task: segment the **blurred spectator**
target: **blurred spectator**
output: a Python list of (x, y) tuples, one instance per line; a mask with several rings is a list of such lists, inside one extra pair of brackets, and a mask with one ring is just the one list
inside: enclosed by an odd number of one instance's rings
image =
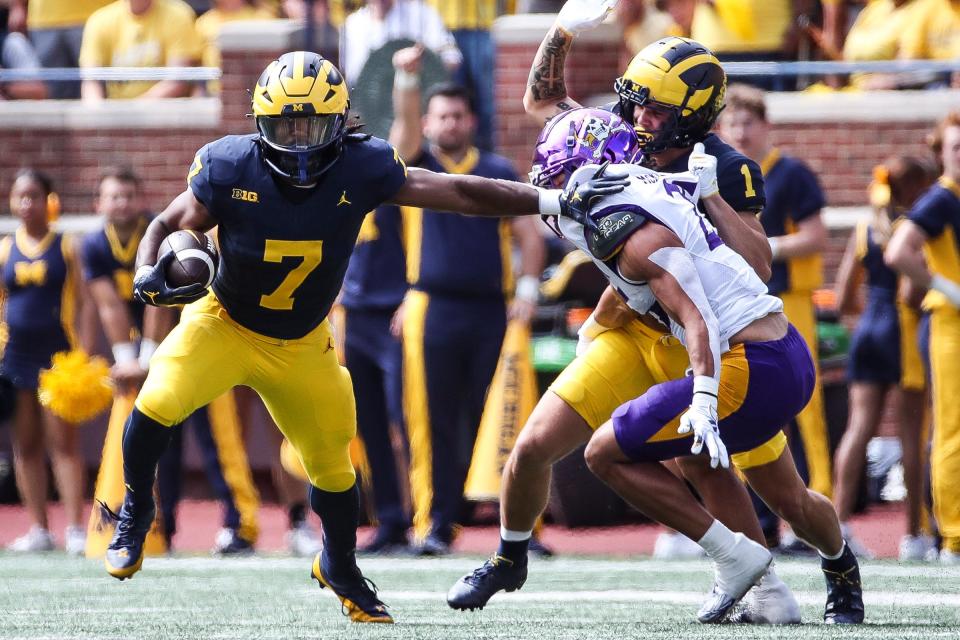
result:
[[(545, 253), (544, 242), (537, 225), (528, 216), (511, 220), (442, 215), (429, 209), (404, 211), (409, 289), (397, 318), (402, 327), (404, 359), (403, 386), (411, 458), (410, 475), (414, 530), (422, 555), (439, 555), (449, 552), (461, 514), (464, 486), (488, 390), (497, 365), (508, 318), (529, 324), (534, 314)], [(397, 74), (394, 84), (394, 123), (389, 139), (406, 162), (432, 171), (519, 180), (508, 159), (478, 150), (474, 145), (476, 117), (470, 94), (464, 87), (449, 82), (431, 88), (423, 117), (418, 76), (422, 47), (412, 47), (396, 52), (393, 61)], [(519, 248), (522, 276), (514, 284), (510, 238), (515, 238)]]
[(623, 28), (623, 36), (628, 52), (631, 57), (637, 54), (642, 48), (666, 35), (682, 36), (686, 34), (685, 30), (679, 25), (669, 13), (660, 10), (652, 0), (620, 0), (616, 8), (616, 15)]
[(10, 192), (10, 212), (21, 222), (15, 233), (0, 240), (0, 288), (5, 298), (3, 312), (4, 333), (8, 336), (0, 364), (1, 374), (11, 382), (17, 393), (12, 429), (17, 486), (32, 523), (31, 529), (7, 547), (9, 551), (22, 552), (48, 551), (54, 549), (54, 540), (49, 530), (46, 505), (48, 494), (46, 454), (49, 449), (57, 486), (66, 511), (68, 526), (65, 532), (65, 548), (70, 555), (84, 555), (85, 540), (82, 515), (84, 485), (84, 467), (79, 446), (79, 430), (40, 406), (38, 395), (40, 370), (50, 368), (53, 354), (78, 347), (74, 324), (83, 303), (78, 275), (79, 267), (73, 241), (50, 229), (50, 199), (53, 189), (49, 177), (37, 171), (26, 169), (18, 173)]
[[(454, 81), (470, 89), (474, 96), (477, 110), (476, 144), (482, 149), (490, 151), (493, 147), (494, 113), (494, 82), (495, 50), (490, 31), (493, 22), (497, 16), (501, 0), (429, 0), (443, 19), (446, 28), (450, 30), (463, 57), (463, 62), (454, 74)], [(507, 2), (507, 12), (511, 12), (513, 2)]]
[[(315, 51), (341, 68), (339, 64), (339, 44), (340, 36), (337, 24), (342, 24), (342, 16), (343, 8), (342, 1), (314, 0), (312, 18), (314, 31), (313, 42), (307, 44), (306, 49)], [(283, 12), (286, 17), (303, 22), (307, 17), (307, 4), (305, 0), (283, 0), (282, 5)]]
[(941, 564), (960, 565), (960, 494), (955, 483), (960, 475), (960, 405), (957, 401), (959, 383), (956, 371), (960, 355), (960, 243), (960, 111), (953, 111), (939, 123), (930, 142), (943, 171), (937, 182), (924, 193), (907, 214), (908, 219), (895, 228), (884, 255), (885, 261), (919, 287), (930, 290), (924, 300), (924, 308), (930, 310), (929, 339), (930, 372), (933, 408), (933, 437), (930, 456), (932, 478), (931, 485), (935, 518), (943, 539), (939, 557)]
[[(88, 20), (84, 29), (80, 60), (80, 67), (164, 67), (190, 66), (197, 63), (201, 56), (202, 45), (194, 26), (196, 16), (191, 8), (181, 0), (118, 0), (96, 11)], [(94, 80), (84, 80), (82, 84), (82, 99), (89, 101), (97, 101), (105, 98), (155, 98), (188, 96), (192, 90), (189, 82), (174, 80), (121, 82), (104, 83)]]
[[(41, 66), (48, 68), (77, 68), (84, 24), (92, 13), (110, 2), (110, 0), (28, 0), (12, 0), (9, 27), (11, 31), (26, 31), (37, 53)], [(80, 81), (59, 81), (48, 83), (48, 95), (53, 98), (80, 98)]]
[(366, 5), (346, 18), (341, 46), (340, 66), (350, 84), (356, 82), (371, 52), (380, 48), (390, 40), (409, 39), (419, 42), (439, 55), (448, 69), (452, 71), (460, 65), (463, 59), (453, 36), (444, 26), (441, 18), (434, 9), (420, 0), (369, 0)]
[(669, 14), (680, 31), (679, 35), (685, 36), (689, 36), (691, 29), (694, 15), (699, 0), (657, 0), (656, 5), (666, 13)]
[(902, 57), (909, 58), (950, 60), (960, 57), (960, 0), (914, 0), (918, 5), (916, 17), (906, 26), (903, 38)]
[[(759, 60), (774, 61), (783, 59), (783, 50), (792, 19), (792, 0), (700, 0), (695, 9), (690, 30), (690, 37), (711, 49), (722, 62), (749, 61)], [(771, 76), (752, 76), (746, 83), (766, 89), (774, 89), (775, 78)]]
[(837, 448), (834, 467), (834, 503), (843, 528), (853, 512), (870, 439), (877, 435), (887, 398), (895, 395), (907, 499), (907, 534), (900, 542), (900, 561), (922, 561), (934, 545), (923, 512), (924, 495), (925, 409), (925, 374), (918, 346), (919, 295), (913, 300), (897, 299), (901, 284), (895, 271), (883, 263), (883, 254), (893, 228), (933, 180), (933, 172), (920, 160), (906, 156), (894, 156), (875, 169), (870, 191), (870, 201), (874, 214), (872, 219), (860, 221), (851, 235), (838, 272), (836, 284), (837, 305), (841, 314), (861, 312), (857, 293), (865, 276), (867, 287), (866, 305), (852, 338), (848, 364), (849, 402), (850, 407), (848, 425)]
[[(217, 38), (224, 23), (236, 21), (272, 19), (276, 17), (269, 9), (258, 7), (254, 0), (214, 0), (212, 8), (196, 19), (195, 29), (203, 44), (201, 66), (221, 68), (221, 55), (217, 42)], [(212, 81), (207, 83), (207, 90), (213, 94), (219, 93), (220, 87), (219, 81)]]
[[(7, 30), (5, 16), (0, 16), (0, 69), (40, 69), (41, 63), (29, 40), (21, 33)], [(0, 83), (0, 100), (7, 99), (42, 99), (48, 96), (46, 87), (42, 81), (18, 81)]]
[[(872, 0), (860, 12), (846, 37), (843, 47), (843, 59), (851, 61), (880, 60), (893, 60), (899, 58), (908, 57), (905, 48), (907, 44), (906, 29), (917, 22), (926, 0)], [(910, 80), (894, 74), (854, 74), (849, 80), (855, 88), (868, 89), (892, 89), (897, 88)]]

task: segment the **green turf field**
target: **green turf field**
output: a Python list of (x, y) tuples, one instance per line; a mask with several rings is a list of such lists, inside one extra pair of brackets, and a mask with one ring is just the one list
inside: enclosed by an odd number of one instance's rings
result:
[(564, 559), (533, 561), (530, 578), (521, 592), (497, 595), (483, 612), (455, 612), (447, 608), (443, 595), (452, 582), (477, 564), (477, 558), (413, 559), (364, 559), (360, 565), (379, 586), (398, 623), (394, 626), (353, 624), (341, 615), (338, 601), (308, 578), (310, 561), (276, 557), (224, 560), (207, 558), (147, 559), (143, 572), (122, 583), (106, 576), (99, 562), (69, 559), (61, 555), (12, 556), (0, 554), (0, 639), (23, 638), (198, 638), (251, 639), (404, 638), (448, 640), (502, 638), (575, 639), (798, 638), (960, 638), (960, 569), (873, 562), (863, 566), (868, 624), (858, 628), (832, 628), (819, 623), (823, 596), (822, 580), (814, 562), (779, 561), (777, 570), (803, 603), (805, 625), (779, 628), (738, 625), (707, 627), (694, 622), (694, 614), (713, 577), (706, 563), (602, 559)]

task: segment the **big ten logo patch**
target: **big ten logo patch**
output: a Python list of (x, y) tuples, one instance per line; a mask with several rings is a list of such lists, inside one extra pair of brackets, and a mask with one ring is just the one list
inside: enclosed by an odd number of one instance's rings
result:
[(233, 188), (231, 196), (234, 199), (252, 203), (259, 203), (259, 197), (257, 192), (237, 188)]

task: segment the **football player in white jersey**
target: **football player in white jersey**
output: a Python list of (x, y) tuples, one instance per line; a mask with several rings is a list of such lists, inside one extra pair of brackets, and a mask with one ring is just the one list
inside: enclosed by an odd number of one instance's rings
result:
[[(628, 247), (634, 238), (673, 232), (674, 244), (660, 254), (668, 269), (642, 258), (665, 273), (686, 256), (695, 266), (684, 281), (699, 281), (700, 274), (676, 233), (655, 218), (655, 211), (672, 220), (683, 237), (696, 244), (711, 290), (722, 291), (715, 311), (704, 294), (698, 297), (702, 307), (712, 310), (714, 335), (698, 326), (693, 336), (683, 329), (685, 316), (675, 316), (673, 327), (697, 356), (690, 359), (700, 377), (682, 378), (682, 369), (673, 376), (681, 380), (643, 387), (685, 389), (682, 408), (655, 402), (657, 393), (642, 396), (656, 412), (655, 444), (642, 440), (645, 455), (655, 451), (654, 472), (667, 471), (658, 461), (688, 454), (690, 437), (677, 433), (676, 417), (690, 404), (695, 380), (700, 390), (719, 396), (710, 406), (708, 394), (699, 392), (695, 408), (701, 417), (718, 408), (723, 419), (742, 406), (750, 381), (747, 377), (721, 384), (720, 373), (733, 355), (745, 357), (744, 337), (754, 342), (786, 340), (789, 354), (802, 365), (795, 373), (813, 369), (808, 352), (793, 344), (778, 302), (765, 294), (765, 287), (741, 258), (727, 247), (694, 205), (699, 197), (709, 214), (717, 187), (706, 154), (697, 154), (701, 174), (662, 175), (640, 168), (616, 167), (630, 176), (632, 199), (616, 196), (598, 202), (578, 220), (559, 220), (563, 234), (593, 257), (630, 308), (625, 311), (606, 295), (597, 311), (597, 319), (583, 334), (594, 337), (602, 331), (664, 331), (657, 317), (670, 322), (647, 279), (623, 273), (620, 265), (637, 251)], [(825, 617), (828, 622), (859, 622), (862, 618), (856, 562), (844, 549), (831, 504), (820, 496), (807, 493), (785, 449), (781, 427), (785, 419), (769, 415), (768, 428), (742, 428), (729, 438), (735, 464), (752, 477), (751, 467), (764, 468), (766, 496), (776, 496), (771, 502), (828, 556), (828, 601)], [(532, 174), (536, 185), (563, 186), (578, 167), (591, 162), (630, 162), (637, 145), (632, 129), (607, 111), (581, 109), (554, 117), (541, 134)], [(698, 541), (718, 562), (717, 586), (698, 616), (704, 622), (721, 621), (769, 563), (768, 551), (727, 529), (696, 503), (689, 509), (674, 509), (662, 520)], [(527, 574), (522, 550), (511, 558), (511, 533), (502, 528), (499, 552), (478, 569), (459, 580), (448, 593), (448, 603), (455, 608), (481, 608), (495, 591), (520, 589)], [(725, 457), (714, 421), (689, 421), (699, 450), (706, 443), (716, 466)], [(602, 438), (591, 448), (597, 456), (590, 459), (604, 475)], [(717, 494), (706, 477), (694, 481), (700, 494)], [(787, 400), (771, 394), (779, 411), (790, 412)], [(798, 389), (793, 404), (802, 403), (804, 384), (795, 384)], [(531, 433), (545, 437), (557, 434), (537, 428)], [(799, 612), (785, 615), (789, 621), (799, 621)], [(729, 350), (722, 344), (733, 339), (736, 348)], [(625, 458), (618, 468), (633, 468)], [(578, 392), (589, 397), (589, 384)], [(713, 187), (701, 192), (700, 181)], [(619, 359), (617, 367), (634, 366)], [(755, 451), (769, 447), (767, 454), (759, 455)], [(567, 189), (577, 191), (572, 180)], [(842, 560), (843, 571), (834, 570)], [(763, 600), (753, 603), (763, 609)], [(738, 559), (751, 556), (745, 564)]]
[[(696, 173), (660, 174), (631, 164), (606, 169), (626, 174), (630, 182), (624, 191), (585, 204), (578, 219), (562, 218), (558, 226), (565, 236), (590, 255), (635, 312), (660, 316), (689, 352), (692, 375), (653, 386), (640, 397), (623, 404), (593, 436), (585, 452), (589, 468), (636, 508), (698, 542), (717, 565), (714, 593), (700, 614), (723, 610), (743, 596), (769, 563), (768, 551), (718, 522), (661, 461), (708, 450), (712, 466), (729, 467), (729, 453), (747, 452), (769, 440), (806, 405), (814, 388), (815, 370), (807, 344), (782, 313), (783, 308), (741, 256), (724, 245), (710, 221), (698, 211), (697, 202), (716, 193), (716, 180), (708, 165)], [(862, 623), (863, 609), (857, 561), (842, 539), (837, 516), (828, 499), (804, 487), (787, 448), (772, 463), (743, 469), (746, 479), (762, 498), (773, 486), (791, 488), (796, 505), (780, 513), (800, 535), (820, 551), (829, 592), (825, 618), (829, 622)], [(535, 177), (534, 184), (565, 179), (573, 186), (604, 171), (588, 164), (591, 147), (602, 148), (605, 136), (624, 124), (600, 111), (580, 110), (550, 123), (588, 142), (586, 153), (574, 153), (563, 171), (546, 181)]]

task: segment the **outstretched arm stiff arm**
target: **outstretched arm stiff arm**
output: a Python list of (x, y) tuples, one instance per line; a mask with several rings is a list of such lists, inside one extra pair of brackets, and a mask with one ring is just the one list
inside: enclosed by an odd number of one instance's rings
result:
[(508, 180), (492, 179), (469, 175), (451, 174), (441, 174), (411, 166), (408, 170), (406, 182), (390, 201), (394, 204), (419, 207), (442, 211), (456, 212), (472, 215), (499, 217), (555, 212), (559, 214), (559, 190), (541, 190), (526, 184)]

